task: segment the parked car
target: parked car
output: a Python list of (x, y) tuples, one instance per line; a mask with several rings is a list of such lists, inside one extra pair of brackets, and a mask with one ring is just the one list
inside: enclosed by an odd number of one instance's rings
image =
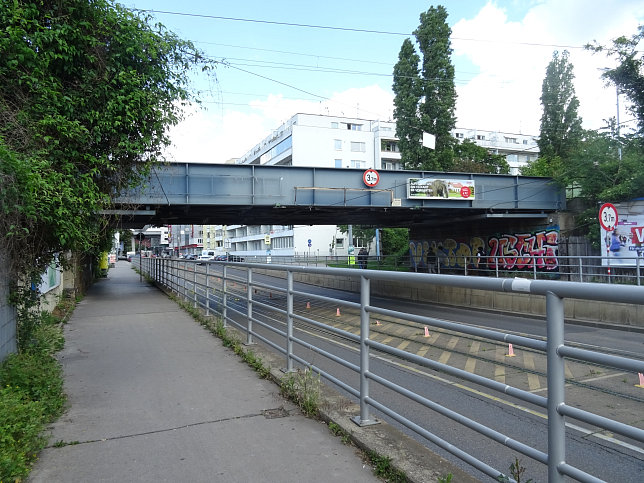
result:
[(185, 260), (195, 260), (197, 259), (197, 255), (195, 254), (189, 254), (185, 256)]

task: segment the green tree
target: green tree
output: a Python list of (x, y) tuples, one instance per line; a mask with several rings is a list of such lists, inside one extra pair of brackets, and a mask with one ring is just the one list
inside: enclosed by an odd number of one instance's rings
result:
[(510, 167), (506, 159), (503, 155), (493, 154), (486, 149), (476, 144), (467, 138), (461, 143), (457, 143), (454, 147), (454, 164), (452, 170), (458, 172), (481, 173), (506, 174), (510, 173)]
[(637, 119), (640, 135), (644, 134), (644, 55), (639, 47), (644, 37), (644, 25), (639, 25), (637, 33), (630, 37), (621, 36), (613, 41), (613, 45), (609, 47), (602, 46), (596, 43), (588, 44), (586, 48), (595, 52), (600, 52), (616, 59), (618, 63), (617, 67), (608, 70), (604, 73), (603, 77), (615, 85), (621, 94), (625, 94), (631, 102), (630, 109)]
[(192, 67), (210, 68), (193, 45), (180, 39), (146, 15), (134, 13), (108, 0), (69, 0), (62, 2), (0, 0), (0, 201), (0, 250), (6, 251), (12, 263), (12, 273), (37, 276), (55, 252), (70, 250), (94, 253), (109, 246), (110, 220), (97, 214), (109, 205), (112, 197), (140, 182), (153, 164), (160, 161), (163, 148), (169, 143), (168, 128), (180, 120), (183, 106), (192, 99), (187, 78)]
[(394, 117), (396, 121), (396, 133), (401, 154), (401, 164), (406, 168), (418, 167), (421, 159), (421, 151), (426, 148), (421, 147), (422, 132), (418, 111), (421, 98), (421, 90), (419, 72), (419, 67), (420, 58), (417, 54), (410, 39), (405, 39), (400, 51), (398, 61), (395, 65), (393, 73), (394, 111)]
[[(396, 96), (394, 116), (397, 124), (397, 134), (401, 141), (401, 156), (404, 169), (418, 169), (444, 171), (452, 168), (454, 139), (451, 135), (451, 131), (456, 125), (455, 111), (456, 93), (454, 85), (454, 70), (450, 56), (452, 52), (450, 39), (451, 31), (447, 23), (447, 11), (443, 6), (433, 7), (420, 15), (420, 24), (414, 33), (422, 59), (416, 52), (411, 40), (407, 39), (403, 42), (398, 62), (394, 68), (394, 80), (393, 89)], [(436, 150), (419, 146), (423, 131), (436, 136)], [(419, 74), (418, 64), (420, 60), (422, 68)]]
[(582, 121), (578, 114), (579, 101), (576, 96), (573, 82), (574, 78), (573, 67), (568, 58), (568, 52), (564, 51), (561, 55), (555, 51), (553, 57), (546, 70), (546, 75), (542, 84), (541, 102), (543, 109), (540, 128), (540, 136), (537, 142), (540, 152), (540, 156), (549, 159), (559, 157), (565, 162), (577, 150), (583, 134), (581, 125)]
[(407, 255), (409, 252), (409, 230), (406, 228), (384, 228), (380, 230), (381, 235), (380, 236), (383, 255)]

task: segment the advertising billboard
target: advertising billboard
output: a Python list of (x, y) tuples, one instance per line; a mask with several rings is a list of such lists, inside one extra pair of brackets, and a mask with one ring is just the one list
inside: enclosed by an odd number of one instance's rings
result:
[(601, 235), (602, 255), (608, 254), (609, 259), (602, 259), (603, 266), (615, 266), (633, 267), (637, 266), (637, 258), (640, 257), (640, 266), (644, 266), (644, 214), (640, 215), (630, 215), (627, 217), (620, 214), (619, 220), (612, 231), (608, 231), (602, 228)]
[(409, 178), (407, 185), (407, 195), (408, 199), (439, 199), (462, 200), (475, 200), (475, 188), (473, 180), (433, 178)]

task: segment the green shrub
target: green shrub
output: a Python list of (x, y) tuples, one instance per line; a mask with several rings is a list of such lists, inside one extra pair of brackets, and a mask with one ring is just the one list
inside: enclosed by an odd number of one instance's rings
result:
[(23, 395), (27, 400), (41, 403), (45, 416), (53, 418), (61, 414), (65, 401), (62, 395), (63, 385), (62, 370), (57, 361), (51, 356), (38, 353), (23, 353), (9, 356), (0, 368), (0, 381), (2, 387), (11, 386), (13, 390)]
[(0, 430), (0, 481), (12, 481), (28, 475), (31, 464), (35, 459), (38, 451), (44, 447), (45, 441), (40, 435), (43, 423), (43, 405), (38, 401), (32, 401), (27, 398), (24, 391), (10, 386), (4, 386), (0, 391)]

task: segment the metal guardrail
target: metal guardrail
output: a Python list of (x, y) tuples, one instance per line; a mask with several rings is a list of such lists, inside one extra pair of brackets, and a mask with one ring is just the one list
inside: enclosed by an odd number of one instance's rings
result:
[[(457, 447), (457, 442), (447, 441), (373, 397), (370, 392), (370, 382), (374, 382), (453, 420), (509, 448), (546, 465), (549, 482), (563, 482), (566, 476), (584, 482), (603, 481), (566, 461), (566, 418), (572, 418), (644, 444), (644, 430), (567, 404), (564, 389), (566, 383), (564, 361), (572, 359), (600, 364), (634, 373), (644, 373), (644, 360), (573, 347), (564, 341), (564, 299), (569, 297), (588, 300), (608, 301), (644, 305), (644, 287), (538, 280), (459, 276), (368, 270), (336, 269), (267, 264), (208, 262), (203, 267), (188, 261), (143, 258), (134, 261), (146, 275), (211, 314), (218, 315), (225, 325), (232, 324), (245, 333), (249, 344), (258, 339), (285, 356), (287, 372), (293, 370), (296, 363), (306, 366), (356, 398), (360, 404), (360, 414), (353, 419), (360, 426), (374, 423), (370, 409), (379, 411), (496, 480), (503, 473)], [(547, 397), (515, 387), (375, 341), (370, 336), (370, 320), (372, 316), (388, 316), (430, 327), (452, 330), (493, 341), (512, 344), (545, 353), (547, 360)], [(370, 304), (370, 283), (373, 279), (401, 283), (408, 282), (545, 296), (547, 305), (547, 336), (545, 340), (516, 335), (375, 306)], [(497, 429), (483, 425), (465, 414), (460, 414), (370, 370), (372, 351), (382, 352), (424, 367), (445, 373), (537, 406), (547, 410), (547, 453), (510, 437)], [(331, 276), (352, 277), (360, 282), (360, 302), (352, 302), (294, 290), (294, 276), (298, 273), (310, 273)], [(328, 302), (359, 311), (360, 331), (358, 336), (293, 311), (295, 297)], [(295, 324), (322, 329), (358, 344), (360, 349), (359, 364), (355, 364), (294, 335)], [(359, 387), (355, 387), (295, 353), (294, 345), (305, 348), (359, 374)], [(253, 298), (258, 288), (285, 296), (285, 306), (278, 307)], [(253, 308), (271, 311), (278, 315), (284, 324), (283, 330), (254, 316)], [(272, 273), (286, 279), (286, 288), (272, 283), (254, 281), (255, 273)], [(280, 337), (283, 343), (278, 344), (255, 329), (254, 323)], [(246, 277), (239, 277), (239, 270), (246, 271)], [(240, 303), (231, 303), (232, 293)], [(238, 269), (231, 276), (231, 267)]]
[[(629, 284), (641, 286), (644, 282), (644, 258), (635, 256), (631, 257), (622, 257), (616, 262), (614, 257), (602, 256), (569, 256), (521, 255), (483, 256), (479, 258), (471, 255), (461, 255), (447, 253), (443, 259), (434, 258), (429, 261), (415, 261), (408, 256), (368, 256), (364, 262), (367, 269), (462, 275), (472, 275), (499, 278), (517, 277), (534, 279), (602, 283)], [(310, 255), (284, 256), (234, 255), (246, 262), (325, 267), (348, 268), (360, 268), (359, 256), (328, 256)]]

